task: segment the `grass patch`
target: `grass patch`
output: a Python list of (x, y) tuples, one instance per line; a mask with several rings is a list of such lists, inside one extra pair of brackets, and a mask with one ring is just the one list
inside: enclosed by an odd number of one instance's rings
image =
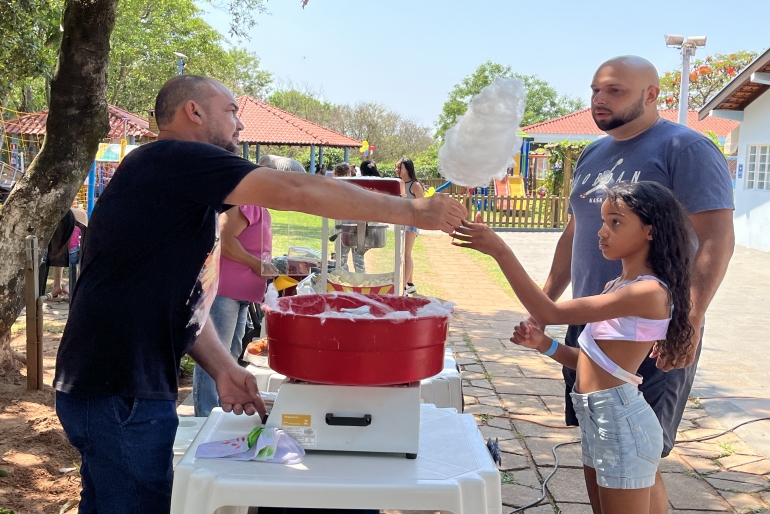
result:
[(735, 453), (735, 450), (729, 442), (722, 442), (724, 443), (719, 443), (718, 445), (723, 451), (715, 458), (718, 459), (726, 457), (727, 457)]
[(695, 409), (702, 409), (704, 408), (701, 402), (699, 397), (697, 397), (692, 399), (693, 407)]
[(501, 477), (501, 483), (504, 484), (515, 484), (516, 482), (515, 477), (511, 474), (507, 472), (502, 472), (500, 473)]
[(476, 263), (489, 277), (495, 283), (509, 296), (513, 298), (517, 298), (501, 269), (496, 261), (490, 256), (468, 248), (464, 248), (461, 250)]
[[(11, 336), (15, 336), (26, 331), (26, 322), (14, 322), (14, 323), (11, 328)], [(1, 511), (0, 514), (2, 514)]]
[(283, 256), (291, 246), (301, 246), (321, 251), (322, 217), (291, 211), (280, 211), (270, 210), (273, 239), (272, 246), (274, 250), (274, 256)]
[(451, 300), (446, 290), (441, 287), (441, 278), (435, 271), (428, 256), (426, 248), (422, 244), (420, 235), (415, 240), (412, 253), (414, 264), (414, 269), (413, 274), (415, 283), (418, 290), (418, 294), (425, 296), (431, 296), (447, 300)]
[(51, 322), (44, 322), (43, 329), (44, 333), (59, 334), (64, 332), (65, 327), (65, 323)]

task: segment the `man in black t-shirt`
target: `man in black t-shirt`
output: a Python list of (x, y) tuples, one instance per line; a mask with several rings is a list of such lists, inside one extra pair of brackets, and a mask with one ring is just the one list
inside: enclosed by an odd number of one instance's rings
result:
[(87, 241), (83, 251), (78, 289), (58, 352), (55, 379), (57, 413), (69, 439), (82, 455), (80, 513), (167, 513), (170, 507), (173, 446), (176, 429), (177, 372), (182, 355), (188, 353), (214, 378), (223, 409), (238, 414), (266, 414), (253, 376), (237, 364), (206, 319), (217, 288), (219, 255), (216, 215), (233, 205), (252, 204), (282, 210), (295, 210), (337, 219), (365, 219), (453, 232), (467, 213), (460, 204), (440, 194), (418, 202), (377, 194), (344, 182), (262, 168), (235, 155), (242, 123), (237, 117), (238, 106), (231, 92), (216, 80), (184, 74), (167, 81), (158, 94), (155, 113), (160, 132), (158, 141), (140, 147), (125, 157), (92, 213)]

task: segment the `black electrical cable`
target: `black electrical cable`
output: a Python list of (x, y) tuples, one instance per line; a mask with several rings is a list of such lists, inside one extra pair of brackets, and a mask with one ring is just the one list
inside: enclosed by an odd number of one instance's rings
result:
[(582, 441), (579, 440), (575, 441), (571, 441), (558, 444), (551, 449), (555, 460), (554, 468), (544, 480), (541, 486), (541, 496), (533, 502), (527, 505), (518, 508), (510, 512), (509, 514), (514, 514), (535, 506), (542, 502), (546, 497), (546, 487), (548, 482), (556, 472), (559, 464), (556, 449), (562, 446), (580, 443)]
[(691, 442), (701, 442), (717, 438), (734, 431), (742, 426), (760, 421), (770, 420), (770, 417), (764, 417), (755, 419), (748, 420), (722, 432), (712, 435), (690, 440), (676, 440), (674, 444), (679, 444)]

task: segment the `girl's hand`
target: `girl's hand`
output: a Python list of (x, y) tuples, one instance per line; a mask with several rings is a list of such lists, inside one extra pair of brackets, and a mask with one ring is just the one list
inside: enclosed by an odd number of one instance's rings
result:
[(524, 321), (514, 328), (514, 334), (510, 341), (521, 346), (537, 350), (542, 353), (548, 350), (553, 341), (547, 336), (534, 324), (528, 321)]
[(463, 247), (470, 248), (494, 257), (499, 254), (500, 250), (507, 246), (503, 240), (490, 228), (482, 222), (481, 213), (476, 213), (476, 223), (471, 223), (463, 219), (462, 226), (456, 229), (452, 237), (462, 242), (451, 241), (453, 245)]

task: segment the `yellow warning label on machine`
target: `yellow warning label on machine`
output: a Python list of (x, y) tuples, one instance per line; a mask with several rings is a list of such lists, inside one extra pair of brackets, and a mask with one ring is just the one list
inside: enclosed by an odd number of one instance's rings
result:
[(290, 426), (307, 427), (311, 426), (311, 415), (303, 414), (282, 414), (281, 425), (284, 426)]

